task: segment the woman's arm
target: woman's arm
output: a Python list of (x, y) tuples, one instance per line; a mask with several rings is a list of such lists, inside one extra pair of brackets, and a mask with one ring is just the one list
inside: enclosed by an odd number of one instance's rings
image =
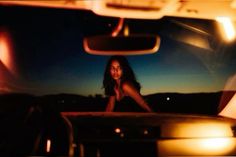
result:
[(115, 102), (115, 96), (110, 96), (108, 102), (106, 109), (106, 112), (112, 112), (114, 110)]
[(132, 98), (136, 101), (138, 105), (144, 109), (149, 112), (153, 112), (151, 108), (148, 105), (141, 95), (133, 85), (129, 83), (123, 83), (122, 88), (122, 89), (124, 92), (126, 94)]

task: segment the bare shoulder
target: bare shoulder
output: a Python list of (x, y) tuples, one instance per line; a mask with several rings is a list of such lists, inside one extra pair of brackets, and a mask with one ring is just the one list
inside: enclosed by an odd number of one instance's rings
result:
[(124, 91), (128, 91), (133, 90), (131, 91), (135, 90), (136, 92), (136, 88), (135, 87), (131, 82), (127, 81), (123, 83), (122, 86), (122, 90)]

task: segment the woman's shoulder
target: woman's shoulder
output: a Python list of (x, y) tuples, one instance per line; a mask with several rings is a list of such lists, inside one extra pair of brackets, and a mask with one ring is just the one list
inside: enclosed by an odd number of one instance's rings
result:
[(133, 86), (133, 83), (130, 81), (125, 81), (122, 83), (122, 87), (125, 86)]
[(134, 85), (131, 81), (126, 81), (122, 83), (122, 87), (121, 85), (123, 91), (126, 91), (131, 89), (135, 90), (133, 89), (137, 90)]

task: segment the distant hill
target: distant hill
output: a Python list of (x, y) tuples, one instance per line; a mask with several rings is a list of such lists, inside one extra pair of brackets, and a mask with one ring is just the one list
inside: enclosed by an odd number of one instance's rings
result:
[[(224, 91), (226, 92), (203, 93), (192, 93), (188, 94), (176, 93), (158, 93), (144, 96), (145, 99), (153, 109), (154, 111), (158, 112), (179, 113), (202, 114), (215, 115), (218, 113), (219, 105), (224, 106), (230, 99), (235, 92), (236, 91)], [(22, 107), (26, 107), (32, 105), (37, 105), (43, 108), (50, 108), (50, 110), (54, 110), (59, 112), (64, 111), (78, 111), (82, 112), (87, 111), (105, 111), (107, 100), (107, 98), (103, 98), (102, 96), (98, 95), (96, 97), (88, 96), (84, 96), (73, 94), (60, 94), (40, 96), (35, 96), (27, 94), (19, 94), (15, 93), (13, 94), (0, 94), (0, 111), (3, 111), (4, 108), (15, 108), (19, 109)], [(129, 106), (129, 101), (126, 105)]]
[(217, 92), (215, 93), (198, 93), (188, 94), (170, 93), (154, 94), (146, 97), (150, 104), (152, 104), (156, 110), (162, 112), (177, 113), (181, 113), (202, 114), (217, 114), (217, 109), (220, 99), (222, 92)]

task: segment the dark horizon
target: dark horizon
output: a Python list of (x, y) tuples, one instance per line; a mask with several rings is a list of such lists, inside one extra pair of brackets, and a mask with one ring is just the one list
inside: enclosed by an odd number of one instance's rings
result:
[[(155, 112), (181, 113), (184, 114), (199, 114), (216, 115), (219, 111), (220, 107), (225, 106), (230, 99), (236, 91), (218, 91), (220, 92), (204, 93), (190, 93), (186, 94), (176, 93), (158, 93), (145, 96), (144, 97), (151, 106)], [(3, 104), (5, 104), (9, 107), (6, 108), (14, 108), (14, 110), (22, 105), (23, 109), (25, 106), (38, 105), (44, 108), (61, 112), (104, 112), (106, 106), (107, 98), (102, 97), (101, 95), (91, 96), (83, 96), (75, 94), (58, 94), (39, 96), (35, 96), (28, 94), (18, 93), (12, 94), (0, 94), (0, 100), (2, 108), (7, 107)], [(142, 110), (133, 108), (128, 105), (134, 103), (129, 100), (127, 102), (127, 106), (128, 111), (132, 111), (143, 112)], [(126, 112), (125, 110), (121, 112)]]

